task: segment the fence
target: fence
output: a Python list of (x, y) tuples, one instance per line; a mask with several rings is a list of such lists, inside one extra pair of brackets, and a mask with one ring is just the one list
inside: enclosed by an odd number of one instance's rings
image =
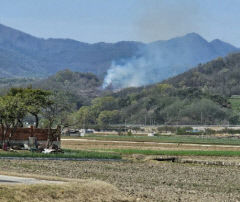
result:
[[(10, 130), (7, 134), (7, 135), (6, 139), (11, 141), (13, 143), (19, 143), (28, 144), (29, 138), (30, 137), (36, 137), (36, 139), (38, 142), (43, 144), (47, 142), (49, 138), (57, 145), (60, 145), (61, 135), (60, 136), (60, 131), (57, 129), (51, 129), (50, 131), (47, 129), (41, 129), (32, 127), (30, 128), (17, 128), (13, 135), (10, 138)], [(2, 131), (0, 128), (0, 143), (2, 140)]]

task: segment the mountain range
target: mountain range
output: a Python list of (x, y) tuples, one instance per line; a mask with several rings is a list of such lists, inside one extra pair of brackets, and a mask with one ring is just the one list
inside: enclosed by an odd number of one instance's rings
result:
[(173, 75), (179, 74), (200, 63), (204, 63), (220, 56), (224, 56), (230, 53), (240, 50), (232, 45), (219, 40), (208, 42), (199, 35), (195, 33), (188, 34), (182, 37), (179, 37), (165, 41), (158, 41), (148, 44), (132, 41), (123, 41), (115, 43), (106, 43), (102, 42), (93, 44), (85, 43), (70, 39), (55, 39), (51, 38), (47, 39), (39, 38), (33, 36), (0, 24), (0, 77), (46, 77), (64, 69), (68, 69), (79, 72), (90, 72), (96, 74), (99, 78), (104, 78), (111, 67), (113, 62), (129, 61), (133, 58), (139, 58), (144, 57), (147, 49), (156, 50), (156, 56), (163, 58), (165, 68), (159, 80), (165, 79)]

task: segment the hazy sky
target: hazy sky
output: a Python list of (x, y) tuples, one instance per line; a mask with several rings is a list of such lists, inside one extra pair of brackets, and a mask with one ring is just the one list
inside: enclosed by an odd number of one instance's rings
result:
[(168, 39), (176, 36), (180, 36), (190, 32), (195, 32), (210, 40), (217, 38), (231, 43), (240, 47), (240, 11), (240, 0), (0, 0), (0, 23), (7, 25), (39, 37), (50, 38), (71, 38), (85, 42), (90, 42), (90, 43), (102, 41), (109, 42), (114, 42), (122, 40), (131, 40), (148, 42), (151, 41)]

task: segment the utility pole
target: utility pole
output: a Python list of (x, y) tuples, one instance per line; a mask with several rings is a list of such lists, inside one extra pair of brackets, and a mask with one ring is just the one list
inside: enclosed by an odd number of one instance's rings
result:
[(168, 111), (167, 113), (167, 124), (168, 122)]
[(126, 118), (125, 121), (125, 133), (127, 131), (126, 128)]
[(177, 121), (177, 128), (179, 124), (179, 119), (180, 111), (178, 112)]

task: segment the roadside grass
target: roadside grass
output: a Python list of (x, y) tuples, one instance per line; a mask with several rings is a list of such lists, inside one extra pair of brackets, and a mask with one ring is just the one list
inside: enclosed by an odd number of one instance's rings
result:
[(69, 158), (88, 159), (121, 159), (121, 157), (119, 154), (106, 152), (88, 151), (80, 150), (76, 150), (64, 149), (64, 153), (48, 154), (39, 153), (27, 151), (23, 151), (19, 152), (18, 151), (14, 152), (0, 151), (0, 157), (21, 157), (40, 158)]
[(122, 155), (140, 154), (145, 155), (159, 155), (178, 156), (213, 156), (232, 157), (240, 157), (240, 151), (223, 151), (225, 150), (220, 151), (216, 151), (192, 150), (148, 150), (130, 149), (107, 149), (109, 150), (104, 150), (102, 151), (114, 152), (118, 153)]
[(67, 183), (63, 185), (49, 185), (45, 184), (31, 185), (0, 185), (0, 201), (13, 202), (21, 202), (19, 201), (30, 202), (34, 201), (41, 202), (39, 201), (48, 202), (59, 201), (63, 202), (72, 201), (127, 201), (134, 201), (128, 197), (124, 196), (117, 188), (110, 184), (100, 181), (86, 180), (81, 182), (75, 183)]
[(88, 135), (90, 136), (80, 137), (77, 138), (81, 139), (97, 140), (108, 141), (125, 141), (142, 142), (146, 142), (167, 143), (180, 143), (185, 144), (183, 143), (192, 144), (205, 144), (224, 145), (240, 145), (240, 139), (234, 138), (219, 138), (199, 136), (181, 135), (165, 135), (153, 137), (137, 136), (119, 136), (115, 135), (108, 136), (94, 135)]

